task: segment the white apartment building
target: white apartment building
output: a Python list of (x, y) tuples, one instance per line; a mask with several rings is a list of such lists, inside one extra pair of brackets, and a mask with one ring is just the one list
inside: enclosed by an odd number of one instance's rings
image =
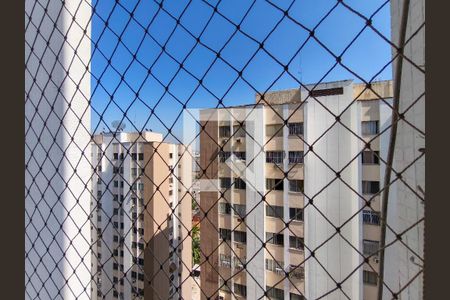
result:
[(378, 261), (375, 253), (379, 247), (380, 225), (379, 215), (381, 202), (379, 194), (384, 174), (384, 165), (380, 161), (386, 158), (392, 102), (392, 81), (374, 82), (371, 87), (376, 93), (366, 89), (364, 85), (347, 80), (311, 85), (298, 89), (266, 93), (263, 103), (253, 105), (201, 111), (200, 118), (205, 128), (200, 137), (201, 167), (207, 170), (203, 179), (216, 180), (217, 189), (201, 190), (201, 211), (209, 211), (201, 225), (201, 247), (204, 254), (212, 264), (203, 262), (201, 270), (201, 285), (204, 293), (202, 300), (209, 296), (215, 299), (264, 299), (264, 293), (272, 299), (315, 299), (323, 296), (327, 299), (376, 299)]
[(192, 266), (191, 239), (187, 233), (191, 228), (191, 199), (189, 191), (192, 179), (192, 161), (190, 155), (182, 145), (172, 144), (162, 142), (162, 134), (147, 131), (142, 134), (120, 132), (115, 135), (111, 133), (104, 133), (95, 136), (92, 143), (93, 165), (97, 166), (92, 181), (92, 242), (94, 246), (92, 257), (92, 274), (95, 274), (92, 286), (92, 299), (134, 299), (190, 299), (191, 289), (190, 271)]

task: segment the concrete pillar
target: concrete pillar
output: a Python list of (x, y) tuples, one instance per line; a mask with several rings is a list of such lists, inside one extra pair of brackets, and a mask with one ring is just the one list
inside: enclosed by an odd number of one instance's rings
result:
[(91, 240), (89, 215), (90, 211), (90, 179), (91, 175), (90, 118), (89, 100), (90, 96), (90, 20), (91, 12), (90, 1), (25, 1), (26, 14), (25, 51), (25, 103), (25, 157), (26, 167), (25, 224), (26, 228), (25, 243), (26, 258), (25, 265), (26, 299), (90, 299), (91, 261), (90, 245)]
[[(336, 172), (346, 165), (359, 153), (360, 143), (356, 136), (339, 124), (335, 124), (313, 147), (314, 152), (310, 152), (305, 155), (305, 207), (308, 202), (308, 197), (312, 197), (317, 194), (313, 199), (315, 207), (308, 205), (305, 209), (305, 245), (310, 249), (305, 249), (305, 291), (307, 299), (348, 299), (362, 299), (362, 286), (361, 269), (353, 273), (342, 285), (342, 292), (338, 289), (328, 295), (327, 293), (337, 288), (335, 281), (339, 283), (349, 276), (359, 265), (362, 260), (361, 256), (339, 235), (333, 235), (337, 232), (334, 226), (340, 226), (347, 222), (341, 229), (341, 233), (355, 248), (360, 249), (362, 242), (362, 227), (361, 214), (351, 217), (359, 210), (361, 202), (356, 194), (340, 180), (335, 181), (324, 190), (321, 190), (336, 177)], [(350, 104), (353, 98), (353, 86), (350, 81), (345, 81), (319, 85), (316, 90), (343, 87), (343, 94), (337, 95), (318, 97), (318, 101), (309, 97), (305, 106), (305, 139), (310, 146), (335, 122), (335, 117), (322, 106), (319, 101), (337, 116)], [(360, 191), (360, 168), (357, 158), (340, 174), (341, 178), (356, 191)], [(341, 117), (341, 122), (359, 135), (360, 112), (357, 104), (353, 104)], [(304, 99), (308, 93), (305, 89), (301, 93)], [(334, 170), (332, 170), (320, 160), (322, 159)], [(311, 250), (318, 248), (311, 257)], [(305, 146), (305, 152), (309, 149)], [(333, 224), (329, 223), (324, 216)]]

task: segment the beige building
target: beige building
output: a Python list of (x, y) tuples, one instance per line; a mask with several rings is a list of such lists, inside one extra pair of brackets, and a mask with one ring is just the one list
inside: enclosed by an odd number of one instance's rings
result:
[[(380, 198), (377, 194), (383, 182), (384, 170), (381, 160), (386, 158), (392, 99), (392, 81), (375, 82), (371, 86), (375, 93), (365, 89), (365, 85), (348, 80), (308, 86), (297, 89), (267, 93), (263, 101), (257, 98), (258, 105), (243, 106), (201, 111), (200, 116), (204, 128), (200, 135), (200, 165), (206, 171), (203, 177), (200, 198), (202, 217), (201, 226), (201, 279), (202, 299), (260, 299), (266, 296), (272, 299), (317, 299), (333, 289), (324, 299), (376, 299), (378, 261), (376, 253), (379, 247), (380, 227)], [(341, 289), (336, 288), (336, 282), (342, 282)], [(340, 179), (333, 181), (338, 170)], [(335, 122), (338, 115), (340, 123)]]
[(95, 282), (92, 283), (92, 299), (191, 299), (192, 241), (188, 234), (191, 229), (191, 197), (189, 191), (192, 180), (192, 161), (191, 156), (184, 146), (162, 142), (162, 134), (145, 132), (140, 136), (136, 133), (119, 132), (114, 137), (112, 133), (104, 133), (95, 136), (92, 142), (92, 157), (94, 166), (97, 166), (92, 179), (93, 192), (92, 205), (92, 242), (94, 246), (92, 258), (92, 272)]

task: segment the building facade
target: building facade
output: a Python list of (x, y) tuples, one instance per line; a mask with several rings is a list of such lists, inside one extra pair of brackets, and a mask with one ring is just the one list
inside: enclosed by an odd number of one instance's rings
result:
[(202, 299), (260, 299), (266, 297), (273, 299), (349, 299), (375, 299), (377, 292), (378, 251), (380, 234), (380, 191), (384, 173), (383, 159), (386, 159), (392, 99), (392, 81), (372, 82), (371, 91), (364, 85), (347, 80), (307, 86), (297, 89), (266, 93), (263, 99), (256, 97), (257, 105), (243, 106), (201, 111), (200, 164), (203, 171), (200, 198), (201, 224), (201, 277)]
[(192, 268), (191, 239), (188, 234), (191, 229), (191, 203), (190, 188), (192, 180), (192, 161), (189, 151), (184, 146), (162, 142), (162, 134), (147, 132), (141, 134), (120, 132), (116, 134), (106, 133), (95, 136), (92, 142), (92, 155), (93, 165), (97, 167), (92, 178), (91, 220), (92, 240), (94, 247), (92, 257), (92, 272), (94, 279), (92, 286), (92, 299), (190, 299), (192, 286), (190, 272)]

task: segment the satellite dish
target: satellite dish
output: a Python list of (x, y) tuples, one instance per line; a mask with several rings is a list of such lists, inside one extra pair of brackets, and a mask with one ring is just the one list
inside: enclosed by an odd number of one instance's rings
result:
[(117, 131), (122, 131), (126, 128), (126, 124), (121, 122), (122, 121), (116, 120), (112, 122), (112, 127)]

